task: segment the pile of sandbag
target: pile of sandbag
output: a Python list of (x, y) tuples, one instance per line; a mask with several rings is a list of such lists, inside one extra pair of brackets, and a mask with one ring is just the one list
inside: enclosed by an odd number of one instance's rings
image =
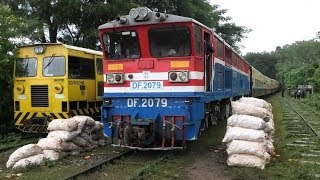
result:
[(51, 160), (56, 160), (63, 156), (70, 154), (77, 154), (83, 151), (87, 150), (91, 150), (99, 146), (104, 146), (105, 141), (102, 129), (103, 127), (101, 122), (95, 121), (90, 117), (86, 116), (77, 116), (67, 119), (56, 119), (50, 122), (47, 129), (50, 131), (46, 138), (40, 139), (37, 144), (29, 144), (22, 147), (18, 149), (10, 155), (9, 159), (6, 164), (7, 168), (12, 168), (24, 167), (32, 165), (38, 165), (46, 159)]
[(223, 140), (221, 141), (227, 143), (227, 149), (228, 157), (227, 164), (231, 166), (258, 167), (256, 168), (264, 169), (265, 165), (270, 161), (270, 155), (275, 155), (275, 150), (273, 145), (274, 125), (272, 111), (272, 106), (264, 100), (250, 97), (243, 97), (237, 101), (231, 102), (233, 115), (228, 118), (227, 123), (227, 131)]

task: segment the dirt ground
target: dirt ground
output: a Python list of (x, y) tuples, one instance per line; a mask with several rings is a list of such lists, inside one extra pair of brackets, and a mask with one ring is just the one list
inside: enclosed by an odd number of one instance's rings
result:
[(196, 179), (197, 180), (227, 180), (231, 179), (228, 175), (226, 171), (227, 165), (226, 166), (227, 155), (225, 151), (224, 147), (220, 146), (217, 147), (210, 150), (203, 150), (199, 152), (193, 152), (192, 155), (193, 155), (195, 160), (191, 166), (187, 169), (189, 179), (192, 180)]

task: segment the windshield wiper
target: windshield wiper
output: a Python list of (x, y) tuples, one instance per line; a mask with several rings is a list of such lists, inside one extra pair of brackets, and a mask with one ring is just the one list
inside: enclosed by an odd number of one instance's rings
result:
[(27, 72), (28, 68), (29, 62), (28, 60), (24, 68), (23, 73), (22, 75), (25, 76)]
[(52, 56), (50, 58), (48, 64), (43, 68), (45, 69), (49, 66), (51, 66), (49, 65), (53, 62), (54, 58), (53, 59), (54, 55), (53, 53)]

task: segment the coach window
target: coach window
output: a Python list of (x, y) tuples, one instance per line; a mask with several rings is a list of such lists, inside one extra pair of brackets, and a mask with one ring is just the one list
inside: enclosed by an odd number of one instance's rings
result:
[(134, 31), (121, 31), (119, 32), (113, 31), (112, 32), (108, 32), (108, 33), (103, 35), (103, 39), (104, 49), (107, 56), (107, 59), (130, 59), (139, 58), (140, 56), (140, 49), (138, 41), (137, 33)]
[(68, 77), (72, 79), (95, 79), (94, 62), (92, 59), (81, 58), (77, 57), (69, 56), (68, 59), (68, 66), (69, 70), (68, 73)]
[(151, 54), (154, 57), (165, 57), (184, 56), (188, 56), (191, 54), (190, 43), (190, 33), (188, 28), (183, 26), (184, 27), (169, 26), (171, 27), (160, 28), (156, 28), (150, 29), (148, 34)]
[(223, 43), (219, 40), (217, 40), (218, 44), (217, 42), (218, 48), (218, 58), (219, 56), (222, 60), (223, 58)]
[(202, 56), (202, 45), (201, 28), (199, 26), (195, 26), (194, 29), (194, 35), (195, 41), (196, 53), (198, 56)]
[(49, 57), (45, 57), (43, 60), (43, 76), (47, 77), (54, 76), (64, 76), (65, 74), (65, 57), (59, 56), (53, 56)]
[(35, 77), (37, 74), (37, 59), (35, 58), (22, 58), (24, 59), (19, 59), (16, 61), (15, 74), (16, 77)]

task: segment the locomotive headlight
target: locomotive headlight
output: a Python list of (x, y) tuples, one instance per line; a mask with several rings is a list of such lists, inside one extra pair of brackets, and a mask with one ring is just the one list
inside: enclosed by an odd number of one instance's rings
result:
[(179, 79), (184, 82), (186, 81), (188, 77), (187, 76), (187, 72), (180, 72), (179, 75)]
[(107, 83), (113, 83), (115, 81), (114, 74), (107, 74), (106, 77), (107, 75), (106, 80), (107, 78)]
[(170, 79), (168, 80), (175, 81), (176, 80), (178, 75), (177, 74), (176, 72), (171, 72), (169, 76)]
[(106, 75), (106, 80), (108, 84), (115, 84), (124, 83), (124, 74), (122, 73), (111, 73)]
[(135, 19), (139, 16), (138, 11), (136, 8), (134, 8), (130, 10), (129, 15), (134, 19)]
[(22, 85), (17, 85), (16, 89), (19, 94), (23, 94), (24, 92), (24, 86)]
[(63, 86), (60, 84), (56, 84), (54, 87), (54, 92), (57, 94), (59, 94), (63, 92)]
[(35, 46), (34, 48), (34, 52), (37, 54), (43, 54), (45, 51), (45, 46)]
[(183, 70), (185, 71), (169, 71), (169, 76), (168, 78), (169, 82), (189, 82), (189, 71)]
[(146, 7), (142, 7), (141, 9), (140, 7), (138, 14), (140, 18), (146, 18), (148, 15), (148, 9)]

